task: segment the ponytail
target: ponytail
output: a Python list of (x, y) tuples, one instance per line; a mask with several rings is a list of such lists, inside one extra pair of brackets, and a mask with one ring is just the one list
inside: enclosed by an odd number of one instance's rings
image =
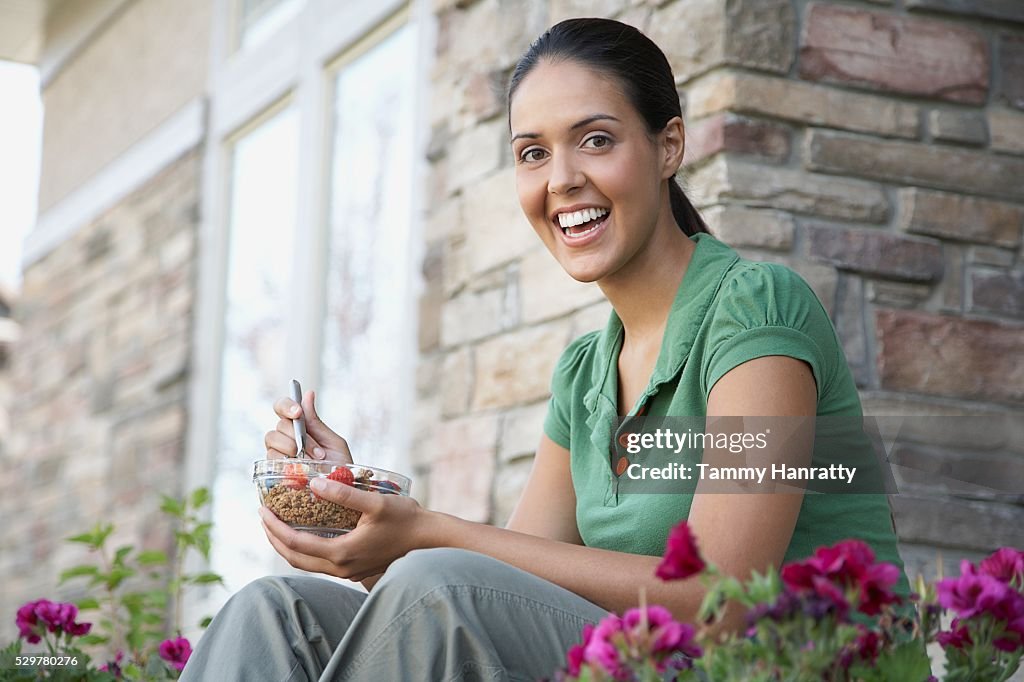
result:
[(669, 185), (670, 203), (674, 219), (686, 236), (692, 236), (698, 233), (709, 233), (706, 224), (700, 215), (692, 204), (675, 178), (670, 178)]

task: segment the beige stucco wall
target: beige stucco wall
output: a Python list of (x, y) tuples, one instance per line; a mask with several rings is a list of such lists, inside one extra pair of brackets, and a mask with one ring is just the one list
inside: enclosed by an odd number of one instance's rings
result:
[[(42, 214), (205, 90), (213, 3), (208, 0), (137, 0), (129, 3), (93, 35), (44, 88), (43, 99), (45, 110), (39, 209)], [(62, 4), (48, 22), (48, 32), (74, 21), (74, 12), (85, 13), (84, 2)]]

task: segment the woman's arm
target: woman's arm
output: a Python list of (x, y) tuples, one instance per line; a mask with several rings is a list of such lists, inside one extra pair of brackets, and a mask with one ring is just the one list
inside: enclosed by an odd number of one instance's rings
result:
[[(486, 554), (549, 580), (609, 610), (620, 612), (636, 605), (639, 586), (645, 586), (648, 603), (662, 603), (681, 619), (694, 620), (705, 590), (697, 581), (663, 582), (653, 574), (661, 557), (643, 556), (583, 546), (565, 540), (565, 522), (543, 522), (529, 511), (554, 504), (556, 510), (565, 505), (543, 497), (567, 483), (543, 482), (552, 471), (548, 455), (569, 457), (565, 449), (551, 443), (550, 449), (542, 444), (544, 460), (527, 503), (524, 497), (509, 526), (559, 535), (558, 539), (473, 522), (419, 507), (413, 500), (377, 495), (335, 484), (321, 494), (338, 503), (363, 509), (368, 522), (342, 538), (328, 540), (292, 530), (271, 515), (264, 516), (269, 538), (279, 552), (295, 567), (347, 577), (365, 577), (382, 571), (389, 562), (415, 548), (456, 547)], [(689, 520), (705, 557), (729, 573), (746, 579), (751, 572), (781, 562), (792, 534), (802, 495), (760, 495), (696, 494)], [(812, 374), (805, 363), (787, 357), (771, 356), (746, 362), (723, 376), (711, 391), (707, 416), (726, 415), (767, 416), (810, 416), (815, 414), (816, 392)], [(394, 538), (387, 556), (382, 556), (378, 537)], [(808, 453), (794, 453), (795, 462), (805, 458)], [(726, 625), (738, 625), (738, 613)]]
[(554, 442), (544, 433), (538, 447), (527, 483), (505, 527), (510, 530), (577, 545), (583, 545), (576, 522), (576, 498), (571, 479), (569, 451)]

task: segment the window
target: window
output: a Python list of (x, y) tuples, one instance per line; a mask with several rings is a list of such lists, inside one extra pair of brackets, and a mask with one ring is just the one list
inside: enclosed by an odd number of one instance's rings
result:
[(235, 39), (235, 49), (244, 50), (251, 48), (264, 41), (296, 15), (300, 10), (304, 0), (237, 0), (237, 35)]
[[(291, 377), (316, 390), (321, 417), (352, 442), (358, 461), (408, 472), (408, 406), (414, 398), (417, 262), (421, 250), (413, 179), (424, 155), (426, 116), (415, 115), (426, 98), (420, 91), (430, 68), (419, 57), (431, 12), (430, 0), (417, 0), (415, 15), (401, 0), (366, 2), (306, 2), (302, 0), (217, 0), (204, 174), (202, 242), (186, 487), (209, 485), (214, 492), (212, 569), (222, 574), (232, 592), (258, 576), (291, 571), (265, 539), (255, 511), (259, 500), (251, 480), (252, 462), (265, 456), (263, 437), (274, 426), (273, 401), (286, 394)], [(221, 607), (230, 592), (217, 587), (187, 595), (185, 623), (192, 623)]]
[(273, 555), (258, 524), (252, 523), (256, 498), (251, 481), (252, 462), (263, 457), (262, 436), (274, 419), (270, 407), (286, 386), (284, 342), (288, 325), (287, 305), (291, 283), (297, 203), (299, 134), (297, 110), (286, 103), (260, 118), (257, 123), (230, 141), (230, 185), (226, 300), (214, 495), (213, 570), (232, 577), (232, 583), (239, 586), (266, 573)]
[(412, 370), (408, 360), (414, 351), (409, 327), (412, 276), (413, 165), (415, 72), (408, 67), (415, 61), (415, 33), (407, 23), (390, 33), (359, 56), (340, 67), (334, 79), (332, 153), (329, 224), (330, 240), (322, 365), (322, 416), (349, 440), (356, 461), (391, 469), (403, 469), (402, 454), (407, 436)]

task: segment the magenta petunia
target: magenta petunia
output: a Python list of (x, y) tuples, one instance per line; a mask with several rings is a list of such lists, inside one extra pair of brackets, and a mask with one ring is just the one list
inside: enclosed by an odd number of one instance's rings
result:
[(598, 624), (584, 648), (584, 659), (587, 663), (600, 668), (616, 679), (621, 676), (624, 671), (623, 661), (613, 640), (617, 634), (623, 632), (623, 623), (621, 618), (611, 612)]
[(973, 644), (971, 637), (966, 627), (959, 622), (959, 619), (954, 618), (951, 623), (951, 629), (948, 631), (940, 631), (936, 636), (936, 641), (944, 648), (949, 648), (962, 649)]
[(1004, 547), (999, 549), (980, 563), (978, 568), (979, 572), (1009, 583), (1015, 578), (1019, 580), (1024, 580), (1024, 552), (1010, 547)]
[(29, 602), (20, 607), (17, 611), (16, 616), (16, 625), (19, 630), (19, 636), (31, 644), (39, 643), (41, 640), (37, 627), (39, 621), (35, 611), (38, 602)]
[(783, 566), (780, 573), (780, 577), (785, 586), (796, 592), (814, 589), (814, 579), (823, 577), (823, 573), (818, 565), (808, 561), (809, 562), (793, 562)]
[(159, 656), (166, 661), (177, 670), (183, 670), (192, 652), (190, 644), (187, 638), (180, 637), (163, 641), (159, 646)]
[(935, 584), (939, 604), (945, 608), (955, 611), (961, 620), (970, 618), (981, 613), (992, 612), (998, 608), (1003, 600), (1008, 598), (1011, 592), (1016, 593), (1005, 583), (991, 576), (966, 571), (960, 577), (940, 580)]
[(875, 562), (875, 554), (866, 543), (858, 540), (844, 540), (832, 546), (818, 548), (813, 557), (809, 560), (811, 564), (818, 568), (828, 579), (846, 586), (854, 585)]
[(582, 664), (584, 660), (584, 655), (585, 647), (581, 644), (570, 646), (566, 656), (566, 670), (569, 675), (576, 677), (580, 675)]
[[(652, 630), (657, 627), (673, 621), (672, 613), (667, 609), (659, 605), (649, 605), (646, 609), (648, 627)], [(622, 617), (623, 627), (627, 630), (634, 630), (641, 624), (643, 612), (639, 607), (628, 609)]]
[(866, 661), (874, 662), (880, 653), (882, 641), (877, 632), (860, 626), (858, 636), (855, 645), (857, 648), (860, 659)]
[(858, 610), (867, 615), (877, 615), (881, 613), (883, 607), (889, 604), (899, 603), (900, 599), (891, 589), (897, 582), (899, 578), (899, 570), (896, 566), (886, 563), (869, 565), (859, 578), (859, 599)]
[(671, 530), (667, 540), (665, 553), (662, 560), (656, 568), (656, 575), (663, 580), (679, 580), (688, 578), (701, 572), (705, 569), (706, 565), (700, 554), (694, 537), (686, 521), (682, 521)]

